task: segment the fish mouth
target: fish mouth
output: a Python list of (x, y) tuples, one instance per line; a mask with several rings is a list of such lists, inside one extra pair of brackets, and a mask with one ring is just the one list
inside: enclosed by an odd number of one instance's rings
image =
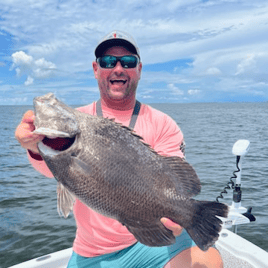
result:
[(57, 151), (64, 151), (71, 147), (75, 141), (76, 136), (75, 136), (71, 138), (54, 137), (56, 138), (45, 137), (42, 141), (43, 143), (44, 144)]
[(45, 135), (44, 139), (40, 142), (38, 143), (38, 147), (40, 151), (44, 154), (55, 155), (68, 149), (75, 143), (76, 137), (77, 135), (72, 136), (68, 133), (60, 131), (42, 128), (39, 128), (35, 130), (34, 129), (33, 133), (38, 134)]
[(62, 152), (66, 151), (67, 150), (75, 143), (76, 137), (75, 135), (74, 137), (70, 138), (66, 138), (58, 137), (54, 138), (45, 137), (42, 141), (38, 143), (38, 148), (42, 154), (50, 156), (55, 156)]

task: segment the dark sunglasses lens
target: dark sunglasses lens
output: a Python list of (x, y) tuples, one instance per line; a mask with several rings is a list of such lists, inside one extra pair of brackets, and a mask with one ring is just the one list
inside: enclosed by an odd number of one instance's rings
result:
[(128, 56), (118, 57), (106, 55), (107, 56), (105, 56), (98, 58), (98, 63), (100, 64), (101, 68), (113, 68), (116, 66), (117, 62), (117, 60), (119, 60), (123, 68), (135, 68), (137, 65), (138, 61), (137, 57), (133, 56)]
[(103, 57), (102, 57), (98, 59), (99, 63), (102, 68), (114, 68), (116, 65), (116, 57), (110, 56), (105, 56)]
[(123, 68), (135, 68), (137, 65), (138, 61), (136, 57), (134, 56), (123, 56), (121, 59), (121, 64)]

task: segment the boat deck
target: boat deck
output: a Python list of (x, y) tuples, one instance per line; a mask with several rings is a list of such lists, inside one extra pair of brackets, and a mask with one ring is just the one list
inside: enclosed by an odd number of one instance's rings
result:
[(220, 246), (216, 246), (216, 247), (219, 251), (223, 260), (224, 268), (235, 268), (233, 267), (240, 268), (256, 268), (248, 262), (242, 259), (235, 256)]
[(222, 257), (224, 265), (224, 268), (268, 268), (268, 253), (247, 240), (232, 232), (227, 229), (223, 229), (220, 234), (219, 240), (216, 243), (216, 247), (219, 251)]

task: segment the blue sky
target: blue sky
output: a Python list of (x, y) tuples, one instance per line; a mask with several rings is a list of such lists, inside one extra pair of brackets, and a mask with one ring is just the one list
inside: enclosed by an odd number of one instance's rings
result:
[(268, 101), (268, 2), (264, 0), (209, 0), (205, 1), (191, 0), (164, 1), (160, 0), (117, 0), (113, 1), (105, 0), (58, 0), (0, 0), (0, 105), (31, 104), (33, 97), (52, 91), (60, 98), (70, 104), (87, 104), (99, 98), (97, 83), (93, 76), (92, 65), (94, 58), (94, 50), (99, 40), (109, 32), (116, 29), (128, 32), (135, 38), (140, 48), (143, 65), (142, 77), (138, 89), (137, 98), (144, 103), (167, 102), (187, 103), (196, 102), (221, 102), (250, 101), (257, 102)]

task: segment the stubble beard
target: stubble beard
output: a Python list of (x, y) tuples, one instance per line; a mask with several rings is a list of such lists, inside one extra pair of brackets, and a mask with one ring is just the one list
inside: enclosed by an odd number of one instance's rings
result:
[[(101, 90), (102, 94), (105, 94), (108, 99), (116, 101), (120, 101), (131, 97), (131, 95), (136, 95), (137, 85), (138, 87), (138, 82), (134, 81), (132, 81), (125, 90), (124, 94), (120, 96), (115, 96), (115, 95), (110, 88), (109, 83), (110, 82), (104, 83), (105, 82), (99, 83), (100, 92)], [(104, 89), (106, 90), (103, 90)]]

